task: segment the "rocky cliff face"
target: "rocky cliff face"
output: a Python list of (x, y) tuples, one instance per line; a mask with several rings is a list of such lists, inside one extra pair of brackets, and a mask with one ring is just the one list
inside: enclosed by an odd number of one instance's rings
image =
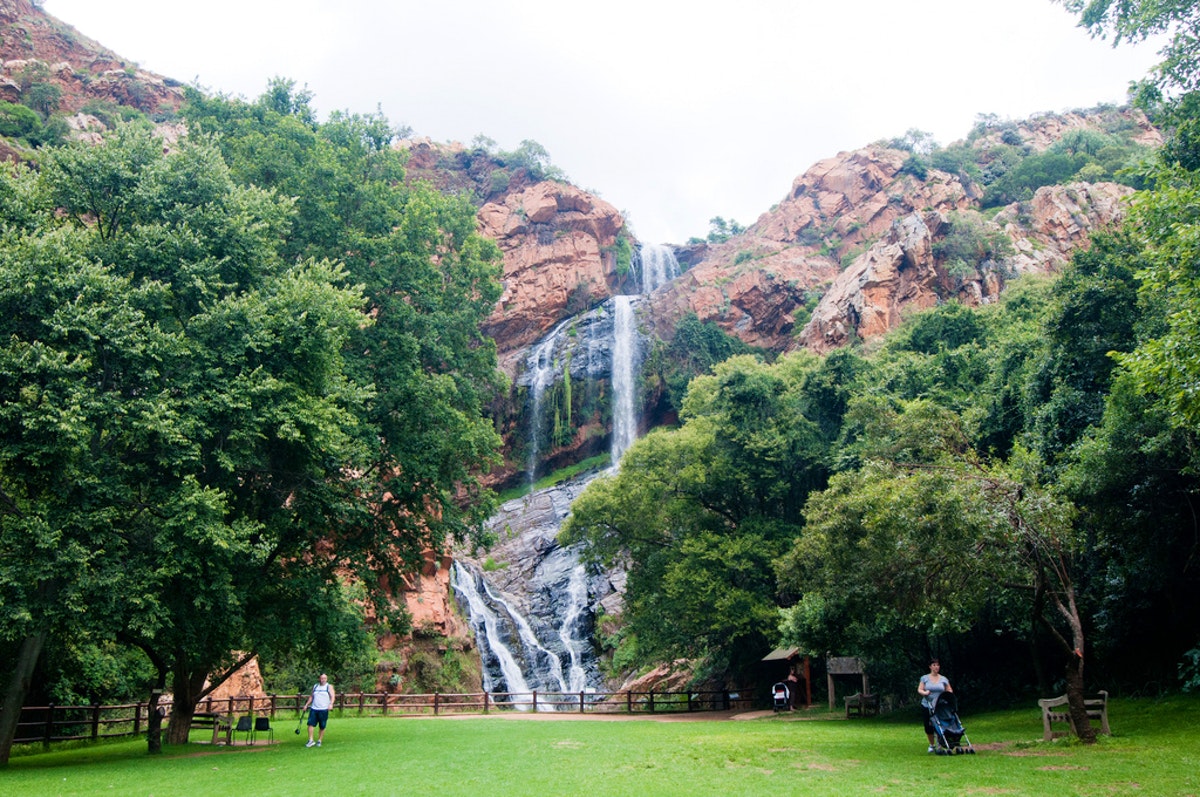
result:
[(55, 87), (61, 94), (54, 109), (70, 113), (78, 111), (90, 101), (99, 100), (136, 108), (150, 115), (176, 110), (183, 102), (183, 91), (179, 83), (141, 69), (52, 16), (35, 7), (27, 0), (0, 0), (0, 100), (16, 103), (32, 85), (38, 84)]
[(1011, 239), (1015, 253), (1001, 262), (986, 263), (966, 274), (952, 274), (935, 253), (935, 243), (950, 227), (949, 215), (942, 211), (914, 212), (894, 222), (885, 236), (836, 277), (792, 347), (824, 351), (843, 346), (853, 338), (863, 339), (882, 335), (898, 326), (908, 312), (930, 308), (951, 298), (972, 306), (996, 300), (1008, 275), (1054, 271), (1066, 264), (1074, 250), (1086, 244), (1091, 231), (1113, 225), (1123, 214), (1123, 201), (1133, 190), (1113, 183), (1081, 184), (1040, 188), (1030, 203), (1015, 204), (1003, 210), (990, 225)]
[[(779, 352), (805, 346), (822, 352), (851, 340), (883, 334), (897, 325), (905, 312), (954, 298), (972, 305), (996, 298), (1006, 275), (1058, 269), (1093, 230), (1118, 221), (1127, 189), (1111, 183), (1040, 189), (1030, 200), (1007, 207), (994, 218), (996, 228), (1008, 236), (1016, 252), (1003, 263), (972, 276), (950, 275), (933, 254), (934, 245), (948, 230), (947, 219), (979, 208), (982, 191), (961, 175), (930, 168), (920, 175), (907, 164), (912, 153), (876, 144), (821, 161), (795, 180), (787, 197), (743, 233), (717, 246), (694, 247), (679, 256), (692, 268), (652, 300), (656, 329), (666, 336), (680, 315), (691, 311), (751, 344)], [(1131, 139), (1147, 147), (1161, 144), (1161, 135), (1140, 112), (1107, 111), (1100, 114), (1053, 114), (1019, 123), (1006, 123), (970, 143), (983, 161), (1004, 146), (1017, 146), (1028, 152), (1041, 152), (1072, 131), (1117, 125), (1129, 131)]]
[(503, 293), (484, 329), (496, 341), (502, 368), (511, 378), (519, 375), (524, 351), (562, 321), (600, 303), (619, 290), (626, 277), (619, 276), (615, 248), (626, 224), (614, 206), (567, 183), (533, 178), (525, 168), (509, 168), (488, 153), (456, 144), (437, 144), (424, 138), (399, 141), (397, 147), (409, 152), (408, 179), (425, 181), (444, 191), (466, 193), (477, 200), (480, 232), (497, 243), (503, 254)]
[(578, 313), (613, 294), (618, 280), (614, 247), (625, 222), (613, 206), (578, 189), (562, 183), (544, 181), (507, 195), (502, 202), (487, 202), (478, 213), (482, 233), (496, 241), (504, 254), (503, 293), (484, 329), (497, 341), (503, 363), (513, 363), (509, 355), (540, 339), (564, 318)]
[(702, 320), (712, 320), (752, 345), (778, 351), (788, 349), (797, 330), (797, 318), (842, 270), (842, 264), (886, 234), (897, 220), (925, 207), (944, 212), (969, 208), (979, 199), (976, 193), (949, 175), (936, 172), (923, 181), (902, 171), (907, 153), (874, 145), (823, 160), (795, 179), (786, 198), (740, 235), (699, 254), (698, 262), (656, 300), (656, 319), (668, 328), (684, 313), (693, 312)]

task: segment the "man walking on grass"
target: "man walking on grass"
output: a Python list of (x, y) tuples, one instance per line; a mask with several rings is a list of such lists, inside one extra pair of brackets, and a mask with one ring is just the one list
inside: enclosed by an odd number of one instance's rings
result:
[[(306, 711), (311, 707), (308, 717), (308, 739), (306, 747), (321, 746), (323, 739), (330, 709), (335, 698), (335, 692), (333, 686), (328, 683), (328, 675), (321, 673), (318, 683), (314, 685), (305, 706)], [(319, 726), (320, 731), (314, 742), (314, 729)]]

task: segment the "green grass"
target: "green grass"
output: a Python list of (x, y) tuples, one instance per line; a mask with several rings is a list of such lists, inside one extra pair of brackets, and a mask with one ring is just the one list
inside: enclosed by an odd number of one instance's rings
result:
[(275, 747), (218, 749), (196, 743), (152, 759), (144, 754), (144, 742), (119, 742), (15, 757), (0, 775), (0, 793), (18, 795), (170, 795), (213, 794), (282, 795), (313, 793), (387, 795), (585, 795), (589, 797), (665, 795), (839, 795), (873, 793), (892, 795), (1200, 795), (1200, 698), (1179, 697), (1160, 700), (1110, 701), (1110, 719), (1115, 735), (1089, 748), (1066, 740), (1042, 744), (1040, 715), (1036, 709), (962, 716), (969, 737), (979, 750), (976, 756), (939, 757), (926, 754), (923, 731), (911, 713), (852, 721), (827, 717), (809, 722), (795, 714), (753, 720), (682, 722), (479, 718), (431, 720), (332, 718), (323, 749), (305, 749), (292, 724), (281, 721)]
[[(586, 459), (578, 463), (561, 468), (538, 479), (532, 487), (533, 491), (544, 489), (559, 484), (587, 471), (600, 469), (607, 466), (611, 459), (610, 453), (604, 453)], [(529, 484), (523, 484), (498, 493), (497, 500), (501, 503), (527, 495), (532, 491)]]

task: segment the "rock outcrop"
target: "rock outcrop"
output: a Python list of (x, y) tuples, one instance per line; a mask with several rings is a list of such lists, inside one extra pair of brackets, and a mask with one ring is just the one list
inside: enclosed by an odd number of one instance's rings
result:
[(614, 247), (625, 222), (614, 206), (566, 183), (543, 181), (506, 196), (502, 202), (488, 202), (478, 212), (481, 233), (497, 242), (504, 254), (503, 293), (491, 317), (484, 324), (485, 331), (497, 341), (503, 367), (512, 375), (516, 362), (509, 356), (541, 338), (559, 322), (611, 296), (618, 282)]
[(712, 320), (750, 344), (777, 351), (788, 349), (797, 330), (796, 318), (840, 274), (843, 264), (886, 234), (897, 220), (923, 208), (946, 212), (973, 207), (979, 194), (951, 175), (933, 170), (922, 180), (903, 170), (907, 153), (877, 145), (824, 159), (795, 180), (787, 197), (742, 234), (707, 250), (700, 261), (653, 300), (659, 327), (668, 329), (683, 313), (694, 313), (702, 320)]
[[(1001, 290), (1004, 274), (1058, 269), (1094, 229), (1114, 223), (1120, 216), (1123, 197), (1130, 190), (1113, 184), (1087, 184), (1041, 189), (1028, 201), (1005, 209), (995, 219), (1017, 251), (994, 271), (962, 281), (931, 262), (932, 244), (947, 230), (944, 221), (952, 214), (978, 209), (983, 191), (965, 176), (913, 164), (913, 153), (880, 143), (822, 160), (796, 179), (786, 197), (744, 232), (718, 245), (699, 246), (680, 253), (680, 261), (691, 268), (651, 300), (655, 327), (665, 337), (685, 312), (716, 323), (749, 344), (780, 352), (804, 345), (821, 351), (846, 343), (852, 336), (869, 337), (893, 329), (905, 311), (956, 298), (971, 304), (989, 300)], [(997, 153), (1017, 147), (1028, 153), (1041, 152), (1077, 129), (1120, 130), (1132, 141), (1151, 148), (1162, 143), (1161, 135), (1140, 111), (1102, 109), (1096, 112), (1053, 114), (981, 128), (965, 146), (975, 150), (983, 163)]]
[(1063, 267), (1073, 251), (1086, 245), (1091, 231), (1114, 224), (1124, 212), (1123, 201), (1133, 190), (1113, 183), (1077, 184), (1039, 188), (1031, 202), (1011, 205), (996, 216), (993, 226), (1012, 242), (1014, 254), (1002, 261), (983, 265), (969, 274), (951, 274), (935, 254), (935, 241), (944, 235), (951, 221), (945, 212), (913, 213), (895, 222), (885, 237), (856, 259), (835, 281), (819, 303), (794, 346), (825, 352), (852, 340), (880, 336), (899, 325), (906, 314), (953, 298), (971, 306), (996, 300), (1006, 276), (1032, 272), (1049, 272)]
[[(253, 657), (212, 691), (209, 697), (216, 711), (225, 711), (227, 706), (230, 713), (247, 713), (251, 710), (249, 698), (266, 698), (268, 695), (257, 657)], [(258, 702), (260, 710), (263, 704)]]
[(36, 85), (51, 87), (51, 91), (42, 93), (48, 98), (58, 94), (50, 109), (74, 113), (92, 101), (98, 100), (138, 109), (148, 114), (177, 110), (184, 100), (181, 83), (141, 69), (26, 0), (0, 0), (0, 100), (17, 103), (30, 87)]

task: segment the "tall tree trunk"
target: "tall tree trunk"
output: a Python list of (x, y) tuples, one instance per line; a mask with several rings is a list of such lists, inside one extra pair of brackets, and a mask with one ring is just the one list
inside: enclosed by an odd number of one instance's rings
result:
[(1094, 744), (1096, 740), (1096, 732), (1088, 716), (1085, 702), (1086, 698), (1084, 689), (1083, 668), (1083, 657), (1073, 654), (1066, 668), (1066, 692), (1068, 700), (1068, 707), (1071, 720), (1077, 735), (1081, 742), (1087, 744)]
[(47, 638), (47, 631), (40, 630), (22, 641), (14, 670), (10, 675), (4, 692), (3, 703), (0, 707), (0, 766), (7, 765), (15, 737), (23, 703), (30, 687), (33, 673)]
[(1073, 584), (1065, 574), (1066, 570), (1061, 561), (1049, 560), (1049, 568), (1040, 569), (1038, 578), (1044, 580), (1048, 578), (1047, 569), (1053, 569), (1058, 580), (1057, 589), (1047, 588), (1046, 593), (1054, 609), (1070, 631), (1070, 639), (1063, 635), (1055, 624), (1044, 616), (1044, 623), (1065, 653), (1067, 660), (1065, 671), (1068, 709), (1074, 729), (1080, 741), (1086, 744), (1095, 744), (1096, 733), (1087, 715), (1084, 681), (1084, 663), (1085, 637), (1082, 620), (1075, 597)]
[(185, 670), (184, 657), (177, 657), (173, 680), (173, 701), (167, 737), (168, 744), (177, 745), (187, 744), (194, 710), (207, 676), (206, 672), (194, 673)]

